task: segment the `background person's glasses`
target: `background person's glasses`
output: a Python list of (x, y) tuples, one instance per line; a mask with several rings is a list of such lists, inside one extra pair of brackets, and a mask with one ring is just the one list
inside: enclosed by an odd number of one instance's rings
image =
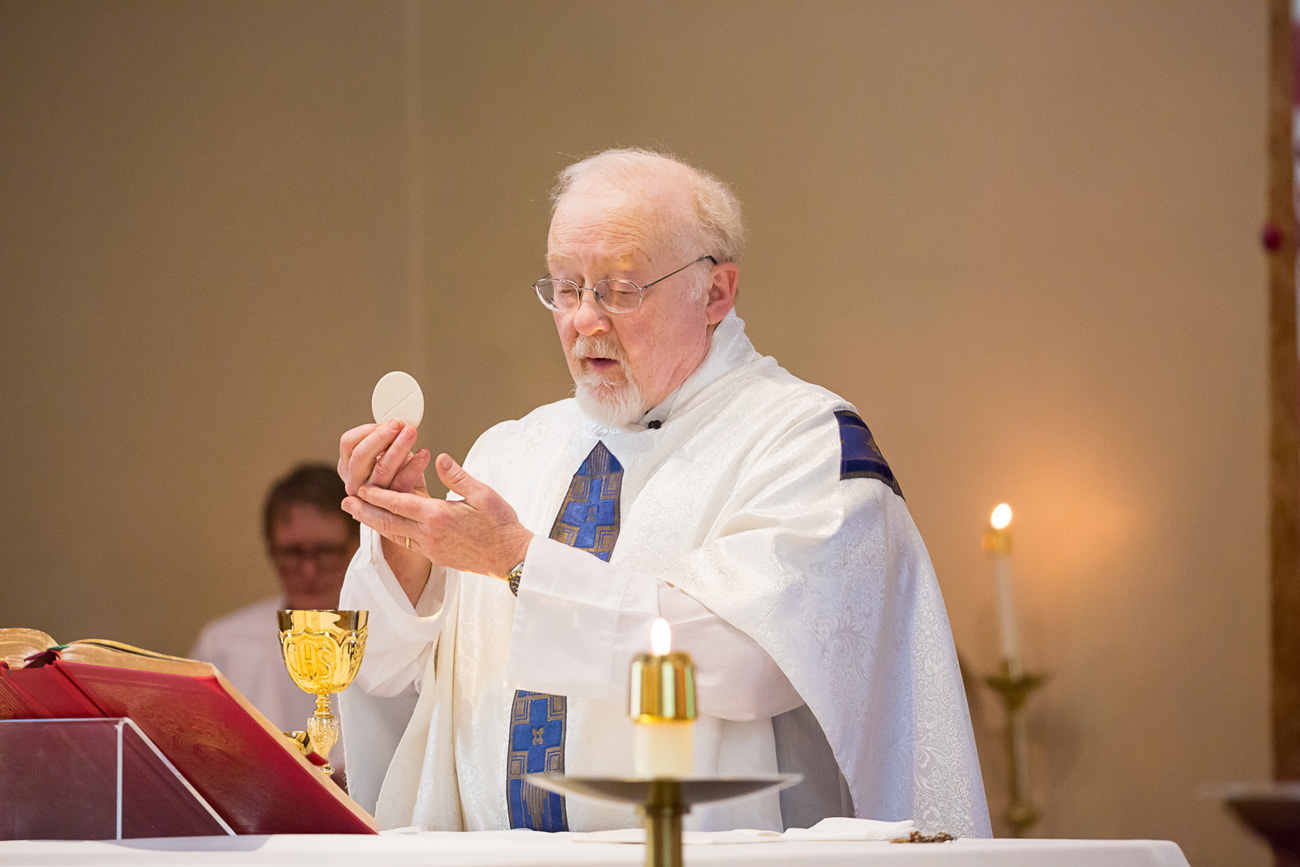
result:
[(348, 543), (334, 545), (313, 545), (309, 546), (299, 545), (270, 546), (270, 556), (277, 566), (284, 568), (298, 568), (310, 559), (320, 569), (334, 569), (343, 566), (350, 557), (352, 546)]
[(619, 279), (606, 279), (598, 281), (589, 288), (583, 287), (569, 280), (546, 276), (532, 285), (542, 304), (552, 311), (568, 312), (577, 308), (581, 303), (582, 292), (590, 290), (603, 310), (612, 313), (627, 313), (635, 311), (641, 304), (644, 291), (694, 265), (707, 260), (717, 265), (716, 258), (706, 254), (666, 275), (641, 286), (631, 281)]

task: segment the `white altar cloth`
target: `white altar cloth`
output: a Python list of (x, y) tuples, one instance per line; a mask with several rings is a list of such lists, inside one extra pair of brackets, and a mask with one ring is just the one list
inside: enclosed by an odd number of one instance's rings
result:
[[(503, 867), (567, 867), (571, 865), (608, 865), (612, 867), (641, 867), (646, 857), (642, 845), (602, 841), (583, 834), (517, 830), (485, 832), (386, 832), (380, 835), (293, 835), (167, 838), (113, 841), (0, 841), (0, 865), (30, 867), (118, 867), (206, 867), (223, 864), (232, 867)], [(822, 841), (751, 838), (739, 843), (731, 832), (690, 834), (683, 855), (688, 865), (763, 865), (816, 864), (820, 867), (913, 867), (936, 864), (948, 867), (1110, 867), (1188, 867), (1188, 861), (1174, 842), (1147, 840), (965, 839), (942, 843), (907, 844), (867, 841)]]

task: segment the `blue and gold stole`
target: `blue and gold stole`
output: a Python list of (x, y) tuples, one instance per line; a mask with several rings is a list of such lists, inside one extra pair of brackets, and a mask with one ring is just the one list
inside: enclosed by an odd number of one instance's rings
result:
[[(507, 771), (507, 795), (511, 827), (550, 831), (568, 830), (564, 796), (528, 784), (523, 778), (530, 773), (563, 773), (567, 708), (565, 696), (517, 690), (513, 700)], [(588, 552), (607, 562), (619, 533), (622, 466), (601, 441), (597, 443), (574, 475), (549, 537)]]

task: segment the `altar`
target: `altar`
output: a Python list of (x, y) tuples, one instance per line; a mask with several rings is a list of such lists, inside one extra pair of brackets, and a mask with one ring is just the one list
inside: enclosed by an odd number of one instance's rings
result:
[[(487, 832), (436, 832), (392, 831), (371, 835), (268, 835), (159, 838), (113, 841), (24, 840), (0, 842), (0, 864), (20, 864), (26, 867), (116, 867), (121, 864), (143, 867), (305, 867), (353, 867), (370, 864), (398, 867), (562, 867), (569, 865), (601, 865), (605, 867), (641, 867), (646, 855), (636, 832), (546, 833), (519, 829)], [(816, 864), (820, 867), (893, 867), (897, 865), (942, 864), (951, 867), (1116, 867), (1188, 867), (1188, 861), (1174, 842), (1151, 840), (966, 839), (937, 843), (894, 843), (882, 841), (798, 840), (752, 832), (700, 832), (685, 834), (684, 860), (687, 865), (765, 865)]]

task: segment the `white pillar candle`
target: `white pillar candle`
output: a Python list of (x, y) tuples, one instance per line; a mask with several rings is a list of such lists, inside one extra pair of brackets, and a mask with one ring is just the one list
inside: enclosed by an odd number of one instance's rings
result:
[(693, 721), (660, 720), (639, 722), (634, 725), (634, 751), (633, 774), (639, 778), (684, 778), (691, 774), (693, 759)]
[(1000, 638), (1001, 655), (1011, 677), (1018, 677), (1021, 673), (1021, 665), (1016, 616), (1015, 598), (1010, 559), (1010, 543), (1009, 526), (1012, 515), (1009, 505), (1003, 503), (996, 507), (990, 519), (992, 529), (986, 537), (985, 546), (993, 555)]
[(668, 624), (661, 618), (656, 620), (652, 632), (652, 653), (639, 655), (633, 659), (630, 675), (630, 716), (634, 725), (634, 775), (646, 778), (678, 778), (691, 775), (693, 760), (693, 723), (696, 716), (695, 703), (694, 666), (688, 654), (670, 652), (671, 639)]

